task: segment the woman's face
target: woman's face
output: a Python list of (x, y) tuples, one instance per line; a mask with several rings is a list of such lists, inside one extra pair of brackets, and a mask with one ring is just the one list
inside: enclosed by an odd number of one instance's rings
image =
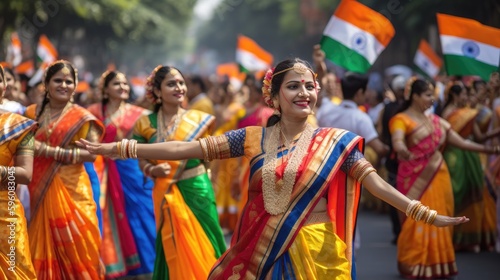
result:
[(120, 73), (118, 73), (112, 80), (108, 82), (107, 86), (105, 87), (104, 92), (108, 95), (109, 99), (120, 100), (125, 100), (129, 99), (130, 87), (128, 83), (124, 74)]
[(433, 105), (434, 101), (434, 91), (432, 88), (428, 88), (427, 90), (419, 95), (414, 93), (413, 95), (415, 96), (414, 103), (415, 101), (422, 112), (423, 112), (430, 108)]
[(66, 103), (70, 100), (73, 93), (75, 89), (75, 82), (73, 77), (69, 70), (65, 67), (54, 74), (50, 79), (48, 83), (47, 88), (50, 98), (50, 102), (62, 103)]
[(457, 97), (457, 101), (456, 106), (458, 107), (462, 107), (466, 106), (469, 99), (467, 94), (467, 90), (463, 87), (462, 87), (461, 91)]
[(317, 100), (317, 91), (314, 77), (311, 71), (304, 65), (300, 64), (302, 66), (296, 70), (292, 69), (285, 74), (279, 93), (278, 100), (281, 111), (283, 117), (290, 116), (288, 117), (306, 118), (312, 113)]
[(9, 72), (5, 71), (5, 81), (6, 85), (5, 92), (5, 98), (9, 99), (12, 98), (14, 90), (15, 90), (15, 80), (14, 78)]
[(170, 105), (181, 105), (185, 98), (187, 91), (187, 87), (184, 79), (178, 70), (172, 69), (165, 77), (160, 86), (160, 90), (155, 89), (155, 94), (160, 96), (163, 103)]

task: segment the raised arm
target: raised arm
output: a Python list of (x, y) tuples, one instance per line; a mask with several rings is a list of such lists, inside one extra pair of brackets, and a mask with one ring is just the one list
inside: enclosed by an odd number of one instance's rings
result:
[[(137, 144), (137, 158), (156, 160), (179, 160), (195, 158), (203, 159), (204, 157), (199, 141), (188, 142), (180, 141), (171, 141), (167, 142), (148, 144)], [(76, 144), (84, 148), (90, 153), (95, 155), (99, 154), (110, 157), (120, 157), (120, 152), (118, 148), (122, 149), (121, 144), (124, 142), (104, 143), (93, 143), (83, 139), (79, 140)]]
[(500, 153), (500, 147), (498, 146), (488, 146), (480, 144), (470, 141), (466, 140), (463, 138), (456, 132), (450, 129), (448, 132), (447, 143), (457, 147), (461, 149), (467, 150), (475, 152), (480, 152), (485, 153), (496, 154)]
[[(412, 217), (411, 212), (413, 211), (407, 211), (413, 208), (418, 207), (417, 201), (413, 201), (398, 191), (387, 183), (375, 172), (372, 172), (366, 176), (362, 182), (363, 186), (371, 193), (375, 196), (388, 203), (396, 208), (400, 211), (407, 214), (410, 217)], [(439, 216), (439, 212), (432, 223), (432, 224), (439, 227), (449, 226), (461, 224), (469, 221), (469, 219), (465, 217), (452, 217), (440, 215)], [(422, 219), (422, 221), (425, 222), (425, 214)]]

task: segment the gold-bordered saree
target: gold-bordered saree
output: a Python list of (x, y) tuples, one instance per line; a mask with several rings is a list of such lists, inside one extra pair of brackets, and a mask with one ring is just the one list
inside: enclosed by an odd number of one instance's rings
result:
[[(440, 150), (446, 139), (447, 132), (450, 128), (448, 123), (435, 115), (428, 116), (428, 123), (418, 123), (405, 113), (399, 113), (390, 120), (390, 130), (392, 134), (397, 130), (405, 131), (405, 141), (408, 148), (414, 157), (408, 161), (400, 160), (397, 177), (397, 189), (411, 199), (418, 199), (425, 205), (443, 215), (453, 216), (453, 196), (448, 169)], [(452, 240), (452, 227), (439, 228), (411, 219), (403, 219), (401, 232), (398, 238), (398, 269), (403, 276), (410, 278), (441, 278), (457, 274), (457, 269), (455, 261), (455, 255)]]
[[(51, 157), (35, 156), (32, 180), (28, 187), (30, 192), (30, 200), (32, 212), (28, 230), (33, 263), (39, 279), (104, 279), (104, 270), (99, 253), (99, 249), (101, 241), (96, 212), (96, 207), (89, 178), (82, 163), (64, 165)], [(65, 113), (53, 128), (53, 132), (48, 134), (45, 124), (37, 131), (35, 139), (53, 147), (59, 146), (66, 149), (73, 147), (75, 141), (81, 138), (85, 138), (99, 141), (103, 131), (103, 125), (87, 110), (77, 105), (72, 105)], [(34, 118), (37, 106), (33, 105), (27, 108), (27, 116)]]
[[(31, 259), (31, 254), (29, 248), (27, 225), (25, 217), (24, 209), (15, 192), (9, 193), (7, 185), (0, 185), (0, 279), (10, 279), (31, 280), (36, 279), (35, 271)], [(5, 166), (12, 166), (13, 162), (18, 146), (25, 136), (34, 130), (37, 126), (36, 122), (14, 113), (4, 113), (0, 115), (0, 165)]]
[[(360, 184), (339, 169), (350, 153), (357, 147), (362, 152), (363, 144), (362, 138), (344, 130), (328, 128), (319, 128), (315, 130), (306, 155), (300, 164), (288, 207), (283, 214), (271, 215), (265, 210), (262, 189), (262, 171), (265, 154), (263, 148), (266, 128), (258, 127), (248, 127), (242, 129), (226, 133), (227, 143), (219, 144), (228, 146), (221, 153), (220, 158), (243, 156), (250, 160), (250, 180), (248, 194), (248, 200), (233, 236), (230, 249), (220, 258), (210, 273), (209, 279), (326, 279), (346, 279), (355, 278), (355, 272), (351, 268), (353, 257), (352, 246), (360, 193)], [(313, 265), (302, 269), (306, 263), (298, 264), (295, 257), (300, 254), (289, 252), (290, 248), (298, 242), (308, 239), (305, 228), (318, 232), (333, 232), (327, 236), (334, 238), (333, 245), (324, 237), (319, 237), (320, 248), (324, 245), (325, 249), (312, 256), (313, 262), (321, 261), (328, 266), (346, 266), (346, 273), (335, 268), (330, 271), (335, 274), (327, 276), (316, 271), (317, 267)], [(325, 230), (319, 231), (306, 225), (306, 221), (319, 201), (326, 196), (328, 200), (327, 222), (313, 225), (323, 226)], [(277, 164), (277, 181), (282, 176), (283, 164)], [(307, 254), (312, 251), (301, 251), (303, 257)], [(278, 151), (277, 157), (282, 157), (282, 151)]]
[[(156, 223), (157, 224), (156, 257), (153, 279), (206, 279), (210, 269), (220, 255), (224, 252), (226, 247), (222, 231), (219, 225), (213, 189), (204, 166), (199, 159), (177, 161), (151, 161), (155, 164), (166, 162), (171, 166), (171, 173), (165, 178), (155, 178), (155, 185), (153, 189), (153, 199)], [(168, 140), (185, 141), (194, 141), (202, 136), (207, 136), (209, 131), (215, 120), (213, 116), (197, 110), (187, 110), (180, 116), (180, 120), (176, 130), (170, 135)], [(138, 120), (134, 128), (134, 138), (143, 143), (157, 143), (157, 113), (153, 113)]]

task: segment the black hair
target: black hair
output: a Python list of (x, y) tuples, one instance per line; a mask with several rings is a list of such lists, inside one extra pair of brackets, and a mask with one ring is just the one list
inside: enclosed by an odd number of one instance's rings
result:
[(4, 81), (5, 79), (5, 73), (4, 66), (3, 68), (0, 64), (0, 76), (1, 76)]
[(207, 87), (202, 77), (198, 75), (192, 75), (191, 77), (190, 75), (190, 80), (193, 85), (198, 85), (200, 88), (201, 92), (206, 93), (207, 89)]
[[(292, 58), (294, 59), (289, 59), (282, 61), (276, 65), (275, 69), (274, 69), (273, 73), (279, 73), (272, 76), (271, 85), (271, 98), (278, 96), (279, 92), (285, 76), (288, 71), (284, 71), (284, 70), (293, 68), (294, 64), (299, 63), (305, 65), (313, 74), (314, 72), (311, 66), (308, 62), (298, 58)], [(277, 115), (273, 114), (268, 120), (266, 126), (269, 127), (274, 125), (280, 121), (281, 117)]]
[(102, 107), (101, 105), (102, 115), (104, 119), (105, 117), (105, 107), (106, 105), (109, 101), (109, 97), (105, 96), (104, 91), (107, 86), (111, 80), (112, 80), (117, 76), (119, 72), (115, 71), (109, 71), (105, 77), (104, 78), (101, 90), (102, 99), (101, 101)]
[(412, 98), (414, 94), (415, 94), (419, 96), (430, 88), (431, 84), (427, 81), (422, 79), (416, 79), (410, 86), (410, 94), (408, 98), (404, 103), (399, 111), (400, 112), (404, 111), (409, 108), (412, 103)]
[(77, 81), (76, 72), (74, 67), (71, 63), (67, 61), (62, 60), (50, 65), (48, 69), (46, 69), (45, 76), (43, 82), (45, 86), (45, 94), (39, 111), (37, 117), (36, 115), (36, 119), (38, 122), (41, 115), (42, 115), (46, 105), (49, 103), (48, 92), (48, 85), (50, 81), (50, 80), (57, 72), (66, 67), (69, 69), (72, 76), (75, 82)]
[(351, 100), (353, 99), (358, 90), (362, 89), (363, 93), (366, 89), (368, 84), (368, 76), (357, 73), (350, 73), (346, 75), (341, 79), (341, 86), (342, 92), (344, 99)]
[(18, 79), (18, 77), (14, 71), (11, 67), (4, 67), (4, 74), (3, 76), (5, 80), (5, 73), (9, 73), (14, 79), (16, 82)]
[(166, 77), (170, 72), (171, 70), (175, 70), (179, 72), (181, 76), (185, 79), (184, 76), (181, 71), (174, 67), (170, 66), (163, 66), (156, 72), (154, 77), (153, 80), (153, 91), (152, 95), (154, 99), (154, 105), (155, 103), (154, 111), (155, 113), (159, 112), (160, 107), (161, 109), (161, 105), (156, 102), (160, 97), (156, 96), (154, 93), (154, 89), (160, 90), (161, 92), (161, 84)]
[(448, 89), (447, 98), (447, 99), (443, 107), (444, 108), (445, 108), (455, 100), (455, 98), (459, 96), (463, 89), (464, 88), (460, 85), (457, 84), (453, 85)]
[(486, 82), (482, 80), (475, 80), (474, 82), (473, 80), (472, 86), (474, 89), (474, 90), (478, 91), (477, 90), (480, 84), (481, 85), (486, 85)]

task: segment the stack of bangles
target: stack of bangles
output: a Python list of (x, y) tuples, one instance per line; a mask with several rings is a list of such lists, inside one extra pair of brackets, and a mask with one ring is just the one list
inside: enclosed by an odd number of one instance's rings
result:
[(436, 210), (430, 210), (428, 206), (424, 206), (420, 201), (416, 200), (412, 200), (409, 204), (406, 210), (406, 216), (411, 218), (415, 220), (416, 221), (422, 221), (422, 220), (427, 224), (432, 225), (434, 222), (438, 214)]
[(137, 140), (131, 139), (133, 140), (126, 139), (122, 139), (121, 142), (117, 142), (116, 144), (118, 153), (121, 159), (133, 158), (137, 158)]
[(229, 158), (230, 149), (222, 149), (221, 146), (225, 145), (227, 142), (224, 134), (219, 136), (211, 136), (204, 138), (198, 139), (201, 147), (205, 162), (209, 162), (214, 159), (220, 159)]
[(51, 146), (46, 145), (46, 143), (42, 143), (40, 149), (39, 155), (44, 155), (46, 158), (49, 157), (49, 150), (52, 149), (54, 150), (54, 153), (53, 158), (57, 161), (62, 162), (66, 162), (74, 164), (80, 162), (80, 148), (65, 149), (58, 146), (54, 148), (50, 147)]
[(146, 176), (153, 177), (151, 174), (151, 170), (154, 166), (153, 164), (149, 163), (147, 163), (143, 168), (143, 172)]

